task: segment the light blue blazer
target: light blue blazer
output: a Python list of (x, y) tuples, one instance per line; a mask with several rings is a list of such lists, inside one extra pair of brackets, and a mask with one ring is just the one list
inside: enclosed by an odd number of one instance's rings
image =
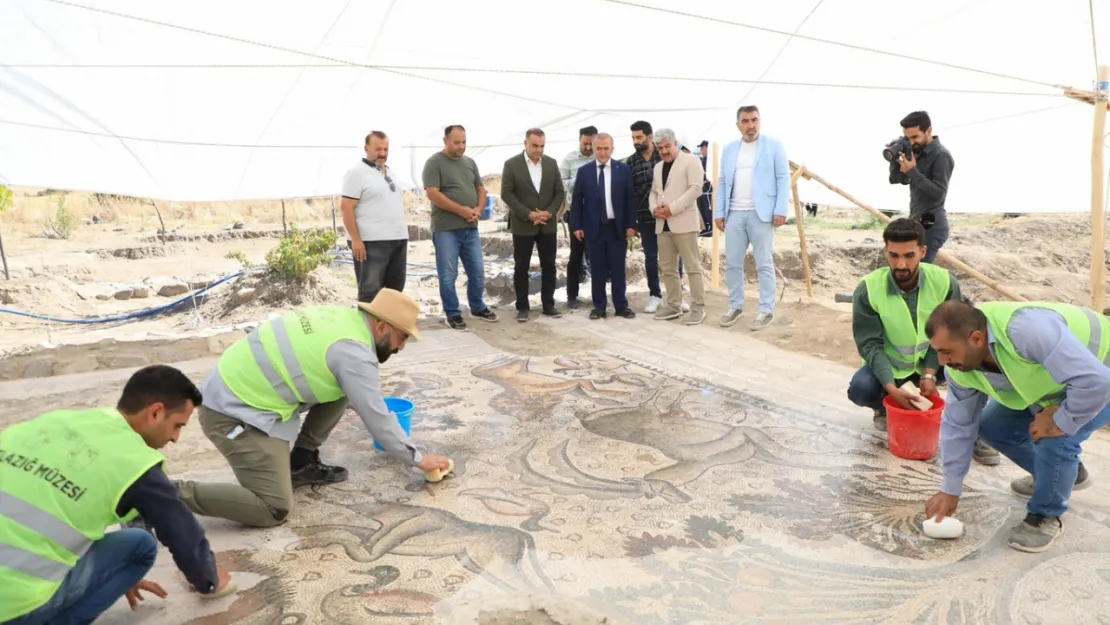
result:
[[(758, 151), (753, 176), (753, 195), (756, 213), (761, 221), (771, 222), (774, 215), (787, 217), (790, 192), (790, 171), (787, 155), (780, 141), (772, 137), (761, 135), (758, 140)], [(722, 219), (727, 217), (733, 186), (736, 165), (742, 141), (736, 141), (727, 145), (722, 152), (720, 175), (717, 186), (717, 204), (715, 212), (715, 219)]]

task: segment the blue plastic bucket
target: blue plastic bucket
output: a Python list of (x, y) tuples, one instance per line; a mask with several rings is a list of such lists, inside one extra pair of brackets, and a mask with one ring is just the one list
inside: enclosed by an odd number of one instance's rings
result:
[(480, 220), (487, 220), (491, 218), (494, 205), (494, 200), (492, 196), (487, 196), (486, 205), (480, 217)]
[[(405, 433), (411, 435), (411, 427), (412, 415), (414, 411), (414, 404), (410, 401), (405, 399), (390, 397), (386, 397), (385, 402), (387, 409), (397, 417), (398, 421)], [(373, 446), (380, 451), (386, 451), (376, 440)]]

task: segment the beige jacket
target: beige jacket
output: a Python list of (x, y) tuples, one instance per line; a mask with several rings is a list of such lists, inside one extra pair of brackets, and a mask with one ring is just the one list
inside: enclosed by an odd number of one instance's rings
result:
[(652, 185), (649, 202), (650, 207), (653, 211), (662, 204), (668, 204), (672, 215), (668, 220), (656, 219), (656, 234), (663, 232), (664, 221), (669, 222), (669, 231), (677, 233), (700, 232), (703, 228), (696, 202), (702, 191), (704, 172), (699, 158), (689, 153), (679, 152), (671, 168), (665, 189), (663, 185), (663, 162), (658, 163), (654, 168)]

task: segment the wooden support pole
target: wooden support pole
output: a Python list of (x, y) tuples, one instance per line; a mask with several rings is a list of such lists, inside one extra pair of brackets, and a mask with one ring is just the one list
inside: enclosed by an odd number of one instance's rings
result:
[[(813, 296), (811, 271), (808, 252), (804, 221), (804, 211), (799, 199), (799, 192), (796, 184), (792, 184), (792, 191), (796, 220), (800, 243), (800, 250), (804, 274), (807, 297), (812, 298)], [(798, 170), (799, 173), (804, 172), (804, 167)], [(792, 181), (797, 179), (792, 177)]]
[[(937, 255), (937, 259), (943, 261), (951, 267), (964, 272), (998, 293), (1013, 301), (1029, 301), (1008, 287), (989, 277), (956, 258), (942, 248)], [(873, 214), (883, 223), (890, 223), (891, 219), (880, 211), (864, 203), (805, 168), (800, 177), (817, 182), (825, 187)], [(791, 163), (792, 167), (799, 168), (797, 164)]]
[(1098, 312), (1104, 309), (1106, 292), (1104, 214), (1105, 191), (1104, 184), (1104, 161), (1107, 107), (1103, 104), (1110, 100), (1110, 65), (1099, 66), (1098, 79), (1095, 92), (1095, 108), (1092, 141), (1091, 168), (1092, 179), (1091, 190), (1091, 266), (1090, 270), (1091, 294), (1091, 309)]
[(4, 273), (6, 280), (11, 280), (7, 262), (6, 255), (3, 245), (2, 235), (0, 235), (0, 260), (2, 260)]
[[(721, 233), (714, 222), (712, 226), (712, 245), (711, 268), (712, 273), (711, 290), (716, 291), (720, 289), (720, 243)], [(713, 174), (711, 180), (713, 191), (711, 197), (711, 213), (715, 215), (718, 200), (719, 188), (721, 148), (720, 143), (714, 142), (712, 146)]]

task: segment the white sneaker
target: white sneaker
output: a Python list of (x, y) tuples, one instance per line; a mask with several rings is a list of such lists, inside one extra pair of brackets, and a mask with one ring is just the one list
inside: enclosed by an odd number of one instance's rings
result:
[(684, 300), (683, 299), (680, 306), (682, 311), (685, 312), (690, 312), (690, 308), (689, 303)]
[(651, 296), (648, 301), (647, 305), (645, 307), (645, 313), (651, 314), (656, 312), (662, 304), (662, 299), (658, 297)]

